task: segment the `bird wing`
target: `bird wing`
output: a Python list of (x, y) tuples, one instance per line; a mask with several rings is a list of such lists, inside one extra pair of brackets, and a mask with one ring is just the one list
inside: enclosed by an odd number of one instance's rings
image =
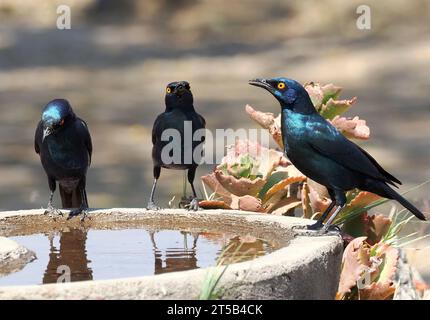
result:
[(154, 122), (152, 132), (152, 143), (155, 144), (157, 140), (157, 137), (161, 137), (162, 132), (164, 127), (163, 126), (162, 124), (165, 113), (161, 113), (163, 114), (158, 115), (155, 121)]
[(43, 134), (43, 126), (42, 121), (39, 121), (38, 125), (36, 129), (35, 134), (34, 145), (35, 151), (38, 155), (40, 152), (40, 144), (42, 140)]
[(322, 155), (331, 159), (341, 165), (376, 179), (384, 181), (395, 186), (394, 182), (400, 184), (401, 182), (382, 168), (373, 157), (357, 145), (348, 139), (333, 126), (323, 118), (318, 121), (309, 121), (309, 128), (312, 129), (308, 131), (307, 140), (311, 147)]
[(163, 113), (159, 115), (154, 122), (152, 132), (152, 143), (155, 145), (158, 139), (160, 139), (162, 134), (165, 129), (172, 129), (172, 119), (177, 119), (175, 128), (182, 131), (183, 130), (179, 128), (183, 126), (182, 121), (192, 121), (192, 125), (194, 130), (202, 128), (205, 128), (206, 122), (204, 118), (196, 112), (192, 112), (191, 116), (186, 114), (174, 115), (167, 113)]
[(78, 132), (81, 137), (83, 140), (88, 152), (89, 156), (89, 165), (91, 164), (92, 152), (93, 151), (92, 142), (91, 136), (86, 122), (78, 117), (77, 126)]
[(197, 114), (199, 121), (202, 127), (205, 128), (206, 126), (206, 121), (204, 117), (199, 114)]

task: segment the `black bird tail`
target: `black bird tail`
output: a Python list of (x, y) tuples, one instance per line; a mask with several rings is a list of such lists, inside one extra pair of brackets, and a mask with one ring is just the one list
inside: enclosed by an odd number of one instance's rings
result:
[(59, 189), (62, 202), (62, 207), (65, 208), (79, 208), (81, 205), (83, 201), (79, 186), (76, 187), (72, 192), (68, 192), (68, 190), (66, 191), (60, 184)]
[(416, 216), (419, 220), (426, 220), (424, 214), (411, 203), (385, 183), (380, 181), (373, 181), (370, 183), (368, 183), (366, 190), (374, 193), (386, 198), (395, 200), (399, 202), (403, 206)]

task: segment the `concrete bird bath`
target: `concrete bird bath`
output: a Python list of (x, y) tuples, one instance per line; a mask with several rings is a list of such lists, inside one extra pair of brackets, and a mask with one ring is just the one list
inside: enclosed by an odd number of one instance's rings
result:
[[(209, 231), (213, 233), (244, 235), (267, 241), (271, 247), (254, 259), (230, 264), (221, 278), (217, 288), (221, 289), (223, 299), (333, 299), (337, 290), (343, 247), (341, 239), (336, 236), (308, 237), (295, 233), (291, 227), (309, 223), (309, 221), (297, 218), (249, 213), (235, 211), (209, 210), (193, 212), (177, 209), (170, 209), (157, 212), (140, 209), (119, 209), (92, 210), (90, 214), (91, 218), (82, 223), (76, 218), (68, 221), (64, 218), (53, 219), (43, 215), (44, 210), (31, 210), (0, 212), (0, 247), (5, 237), (16, 239), (20, 243), (20, 236), (55, 233), (76, 228), (107, 232), (108, 237), (103, 243), (111, 243), (113, 247), (118, 241), (115, 230), (143, 229), (156, 231), (166, 229), (199, 234)], [(197, 265), (197, 269), (128, 277), (114, 277), (103, 280), (83, 281), (37, 285), (1, 285), (2, 275), (0, 271), (0, 299), (197, 299), (201, 292), (204, 281), (215, 268)], [(12, 276), (19, 278), (20, 274), (42, 257), (23, 262), (24, 266), (10, 274), (3, 274), (4, 279)], [(127, 246), (123, 246), (120, 251), (127, 251)], [(0, 260), (0, 270), (5, 263)], [(78, 243), (77, 247), (69, 250), (80, 250)], [(18, 254), (15, 259), (20, 259)], [(87, 259), (90, 263), (91, 256)]]

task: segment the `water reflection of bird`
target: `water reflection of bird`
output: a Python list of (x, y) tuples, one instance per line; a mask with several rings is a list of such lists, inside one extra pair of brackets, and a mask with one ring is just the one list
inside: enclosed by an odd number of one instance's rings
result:
[(69, 217), (82, 214), (84, 218), (88, 207), (88, 203), (86, 191), (86, 173), (91, 161), (92, 149), (92, 143), (90, 134), (86, 123), (75, 115), (68, 101), (63, 99), (55, 99), (47, 104), (42, 111), (42, 118), (39, 123), (36, 130), (34, 144), (35, 150), (40, 156), (41, 161), (48, 178), (49, 188), (51, 192), (46, 213), (52, 214), (54, 213), (58, 214), (61, 212), (53, 207), (53, 195), (56, 189), (56, 184), (58, 181), (63, 208), (77, 208), (70, 213)]
[[(422, 221), (426, 217), (413, 205), (390, 187), (389, 185), (395, 186), (402, 183), (382, 168), (368, 153), (348, 139), (316, 111), (308, 94), (304, 87), (296, 81), (285, 78), (275, 78), (273, 79), (261, 79), (251, 80), (249, 84), (267, 89), (281, 104), (281, 127), (285, 152), (289, 159), (303, 174), (326, 187), (332, 201), (330, 205), (315, 224), (308, 227), (310, 229), (326, 231), (346, 202), (345, 192), (355, 188), (374, 193), (382, 197), (396, 200)], [(337, 207), (324, 227), (323, 223), (330, 212), (336, 205)]]
[[(205, 128), (205, 119), (195, 111), (193, 103), (193, 96), (188, 82), (183, 81), (169, 83), (166, 89), (165, 102), (166, 107), (165, 111), (157, 117), (154, 123), (152, 133), (152, 139), (153, 147), (152, 151), (154, 180), (147, 209), (155, 210), (159, 209), (154, 202), (154, 196), (156, 185), (161, 173), (161, 168), (184, 170), (188, 170), (188, 181), (192, 187), (193, 197), (188, 208), (194, 210), (198, 210), (198, 204), (197, 195), (193, 184), (199, 159), (195, 158), (195, 151), (205, 138), (200, 136), (201, 141), (194, 141), (193, 136), (197, 130)], [(163, 139), (163, 134), (167, 134), (172, 132), (173, 141), (169, 140)], [(186, 125), (187, 122), (191, 124), (190, 132), (191, 136), (188, 136)], [(174, 136), (173, 130), (180, 136)], [(169, 149), (171, 143), (174, 149)]]
[(93, 280), (92, 269), (88, 266), (90, 262), (87, 257), (86, 246), (87, 232), (79, 229), (72, 229), (70, 230), (60, 232), (59, 239), (60, 248), (58, 250), (54, 245), (52, 236), (49, 237), (50, 243), (49, 261), (42, 279), (42, 283), (56, 283), (65, 269), (70, 269), (70, 281), (76, 281)]
[[(154, 261), (154, 274), (158, 274), (176, 271), (182, 271), (194, 269), (198, 268), (197, 263), (197, 248), (198, 234), (195, 234), (181, 231), (180, 233), (184, 236), (183, 248), (166, 248), (165, 252), (164, 267), (163, 266), (163, 253), (157, 246), (155, 238), (155, 231), (150, 231), (149, 233), (151, 241), (153, 245)], [(188, 243), (187, 238), (189, 234), (193, 237), (192, 246), (191, 248), (188, 247)]]

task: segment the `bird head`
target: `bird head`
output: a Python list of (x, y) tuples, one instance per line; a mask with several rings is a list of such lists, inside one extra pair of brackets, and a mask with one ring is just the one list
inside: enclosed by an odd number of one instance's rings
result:
[(282, 108), (286, 108), (298, 113), (308, 114), (316, 112), (308, 93), (304, 87), (298, 82), (294, 80), (283, 77), (276, 77), (278, 78), (264, 79), (260, 79), (250, 80), (249, 83), (251, 85), (263, 88), (270, 92), (280, 103)]
[(175, 81), (177, 82), (172, 82), (167, 85), (166, 90), (166, 94), (165, 98), (166, 108), (169, 110), (177, 108), (181, 108), (184, 109), (192, 107), (193, 103), (193, 96), (191, 91), (189, 82), (185, 81)]
[(66, 126), (70, 120), (74, 118), (75, 116), (71, 107), (68, 101), (64, 99), (56, 99), (49, 102), (44, 108), (42, 112), (42, 119), (41, 119), (43, 126), (43, 136), (42, 141), (44, 141), (46, 137), (57, 132)]

